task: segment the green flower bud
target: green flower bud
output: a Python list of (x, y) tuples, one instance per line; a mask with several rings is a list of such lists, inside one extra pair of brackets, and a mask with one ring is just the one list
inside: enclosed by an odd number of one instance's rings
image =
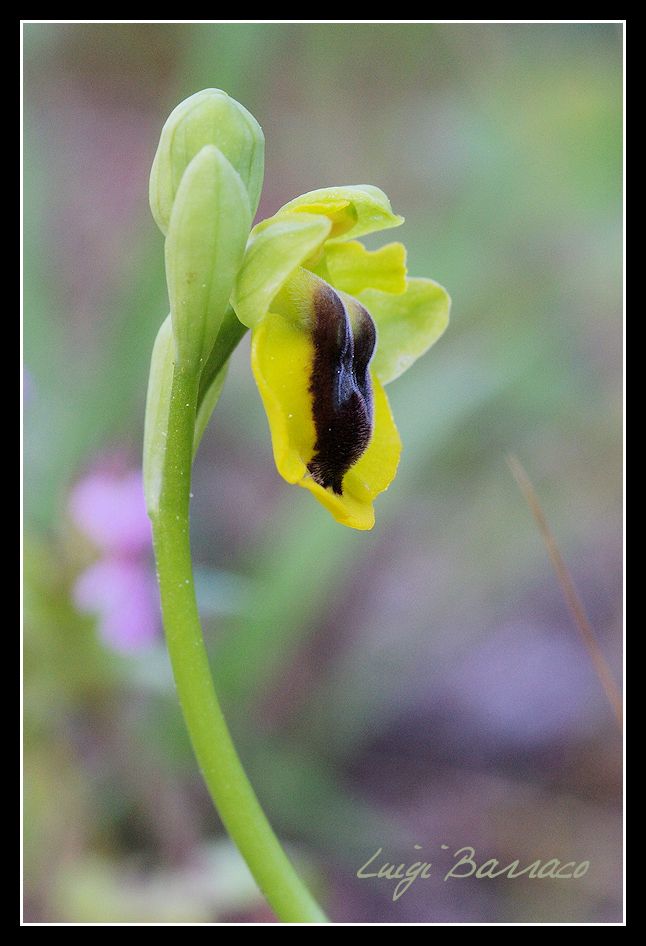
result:
[(215, 145), (238, 173), (246, 189), (252, 218), (256, 212), (262, 187), (264, 168), (264, 138), (262, 130), (255, 118), (240, 104), (220, 89), (206, 89), (192, 95), (177, 106), (170, 115), (163, 128), (151, 171), (149, 192), (151, 211), (156, 222), (165, 235), (168, 230), (173, 203), (183, 175), (188, 165), (205, 145)]
[(193, 158), (183, 174), (173, 205), (165, 247), (166, 269), (173, 333), (178, 364), (191, 370), (201, 371), (215, 342), (244, 254), (251, 223), (251, 216), (246, 189), (239, 175), (217, 146), (207, 145)]

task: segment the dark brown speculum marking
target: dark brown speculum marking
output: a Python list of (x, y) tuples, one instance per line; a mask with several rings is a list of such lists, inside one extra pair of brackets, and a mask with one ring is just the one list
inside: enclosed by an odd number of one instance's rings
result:
[(315, 453), (307, 468), (317, 483), (341, 495), (344, 475), (366, 450), (372, 433), (373, 417), (373, 395), (368, 366), (375, 348), (376, 336), (375, 326), (367, 310), (355, 303), (351, 318), (342, 300), (330, 286), (324, 286), (315, 290), (314, 301), (313, 332), (314, 354), (309, 390), (312, 395), (313, 413), (316, 434)]

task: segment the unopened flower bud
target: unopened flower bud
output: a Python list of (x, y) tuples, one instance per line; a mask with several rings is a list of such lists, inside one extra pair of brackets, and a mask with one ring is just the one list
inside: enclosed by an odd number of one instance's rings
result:
[(201, 371), (214, 343), (242, 261), (251, 224), (251, 215), (245, 187), (239, 175), (228, 160), (215, 145), (207, 145), (194, 157), (184, 173), (174, 201), (165, 247), (166, 269), (172, 324), (178, 363), (184, 367)]
[(189, 164), (205, 145), (215, 145), (239, 174), (246, 189), (252, 218), (256, 211), (262, 187), (264, 168), (264, 137), (261, 127), (251, 113), (223, 91), (216, 89), (205, 89), (191, 96), (179, 104), (170, 115), (163, 128), (151, 171), (149, 195), (153, 217), (164, 234), (168, 231), (173, 203), (183, 175)]

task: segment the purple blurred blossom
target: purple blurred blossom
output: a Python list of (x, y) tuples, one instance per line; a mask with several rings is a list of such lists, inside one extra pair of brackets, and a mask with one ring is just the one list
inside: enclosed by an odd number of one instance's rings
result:
[(79, 482), (73, 490), (70, 501), (70, 510), (76, 526), (94, 542), (104, 554), (125, 556), (136, 555), (151, 549), (151, 527), (146, 513), (141, 471), (129, 471), (118, 475), (108, 472), (94, 472)]
[(99, 630), (106, 643), (117, 650), (129, 652), (149, 646), (155, 639), (158, 628), (156, 588), (148, 564), (144, 562), (106, 558), (95, 563), (80, 575), (74, 589), (74, 600), (80, 610), (97, 614), (99, 621)]
[(150, 645), (156, 637), (159, 627), (159, 611), (156, 587), (151, 565), (151, 528), (146, 514), (141, 471), (116, 471), (106, 469), (90, 473), (75, 486), (70, 497), (70, 513), (77, 528), (93, 542), (101, 556), (78, 577), (73, 594), (78, 610), (97, 615), (99, 632), (108, 646), (123, 652), (132, 652)]

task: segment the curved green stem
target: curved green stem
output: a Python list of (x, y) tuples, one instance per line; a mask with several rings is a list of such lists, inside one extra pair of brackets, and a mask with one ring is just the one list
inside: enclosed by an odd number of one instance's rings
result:
[(167, 447), (158, 514), (153, 518), (153, 532), (164, 623), (170, 657), (181, 707), (199, 765), (213, 801), (227, 830), (246, 861), (257, 883), (280, 920), (287, 922), (328, 922), (325, 916), (296, 873), (272, 829), (248, 780), (234, 746), (215, 692), (201, 629), (194, 588), (189, 531), (189, 503), (193, 439), (199, 379), (176, 368), (173, 382), (167, 433)]

